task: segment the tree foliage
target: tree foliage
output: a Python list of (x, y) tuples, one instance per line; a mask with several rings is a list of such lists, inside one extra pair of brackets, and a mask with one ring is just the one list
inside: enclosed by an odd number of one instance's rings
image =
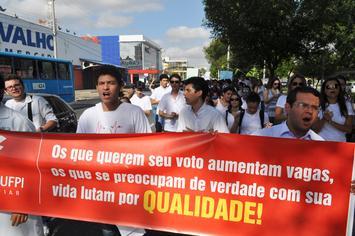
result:
[[(205, 18), (204, 25), (212, 29), (213, 36), (231, 47), (234, 57), (241, 61), (248, 62), (249, 65), (258, 65), (261, 69), (265, 64), (271, 77), (275, 75), (276, 70), (285, 62), (289, 62), (292, 58), (307, 57), (314, 54), (318, 54), (340, 37), (336, 32), (337, 27), (349, 27), (345, 25), (344, 14), (349, 14), (348, 10), (344, 6), (345, 2), (350, 2), (350, 0), (237, 0), (203, 0), (205, 7)], [(337, 9), (341, 8), (341, 14)]]

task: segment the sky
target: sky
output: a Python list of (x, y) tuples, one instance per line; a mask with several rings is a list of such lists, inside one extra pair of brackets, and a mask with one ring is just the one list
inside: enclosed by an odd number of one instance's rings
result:
[[(187, 59), (190, 67), (204, 67), (208, 69), (209, 65), (205, 58), (203, 47), (208, 46), (211, 41), (210, 37), (211, 35), (210, 30), (202, 26), (204, 15), (204, 7), (201, 0), (55, 0), (55, 16), (57, 20), (57, 25), (63, 28), (61, 31), (66, 32), (65, 29), (69, 29), (71, 34), (76, 33), (76, 36), (85, 36), (88, 34), (92, 36), (123, 35), (143, 35), (156, 43), (162, 48), (162, 56), (167, 56), (173, 59)], [(38, 23), (39, 19), (46, 20), (47, 7), (46, 0), (0, 0), (0, 6), (6, 9), (5, 14), (12, 15), (16, 14), (19, 18)]]

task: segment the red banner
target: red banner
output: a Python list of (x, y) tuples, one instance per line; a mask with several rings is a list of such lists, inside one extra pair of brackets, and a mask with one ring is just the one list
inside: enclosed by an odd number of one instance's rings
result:
[(257, 235), (277, 235), (281, 233), (285, 235), (340, 235), (351, 234), (353, 209), (350, 203), (350, 185), (352, 177), (354, 161), (354, 144), (259, 137), (229, 134), (184, 133), (107, 135), (22, 133), (5, 131), (0, 131), (0, 197), (0, 210), (83, 220), (151, 229), (203, 235)]

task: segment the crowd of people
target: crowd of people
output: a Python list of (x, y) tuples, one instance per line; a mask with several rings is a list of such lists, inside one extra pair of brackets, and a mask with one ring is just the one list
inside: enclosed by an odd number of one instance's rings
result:
[[(345, 78), (341, 76), (334, 76), (324, 81), (320, 92), (313, 88), (301, 74), (295, 74), (288, 80), (287, 91), (282, 91), (280, 80), (276, 78), (271, 78), (265, 87), (262, 80), (252, 77), (247, 79), (244, 74), (232, 80), (219, 81), (215, 80), (207, 81), (201, 77), (193, 77), (183, 81), (177, 73), (169, 76), (165, 74), (160, 75), (158, 87), (153, 86), (154, 80), (149, 87), (152, 91), (151, 97), (144, 94), (145, 84), (140, 81), (136, 82), (134, 91), (123, 94), (123, 82), (121, 74), (115, 66), (105, 65), (97, 69), (94, 76), (96, 88), (102, 101), (86, 111), (81, 115), (76, 133), (148, 133), (152, 132), (148, 119), (149, 114), (153, 114), (155, 132), (193, 132), (226, 133), (313, 140), (321, 140), (345, 142), (347, 133), (352, 133), (352, 122), (354, 114), (354, 104), (352, 98), (345, 93)], [(14, 74), (3, 79), (0, 75), (0, 100), (5, 92), (13, 98), (4, 104), (0, 103), (0, 127), (7, 130), (33, 132), (45, 132), (56, 126), (58, 121), (48, 103), (41, 97), (27, 95), (24, 91), (24, 85), (21, 79)], [(121, 235), (119, 228), (113, 225), (73, 221), (62, 219), (52, 219), (48, 225), (55, 225), (56, 235), (65, 235), (65, 232), (70, 232), (74, 235)], [(25, 230), (27, 235), (43, 235), (43, 230), (39, 226), (40, 218), (19, 213), (0, 212), (1, 231), (8, 230), (6, 235), (26, 235), (20, 233)], [(171, 234), (150, 230), (141, 230), (141, 235), (166, 235)]]

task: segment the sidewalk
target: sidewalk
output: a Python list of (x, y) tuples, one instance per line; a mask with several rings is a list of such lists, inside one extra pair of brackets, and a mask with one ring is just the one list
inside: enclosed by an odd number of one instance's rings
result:
[(96, 89), (84, 89), (82, 90), (75, 90), (75, 95), (76, 101), (79, 100), (84, 100), (94, 98), (98, 98), (99, 96), (99, 95)]

